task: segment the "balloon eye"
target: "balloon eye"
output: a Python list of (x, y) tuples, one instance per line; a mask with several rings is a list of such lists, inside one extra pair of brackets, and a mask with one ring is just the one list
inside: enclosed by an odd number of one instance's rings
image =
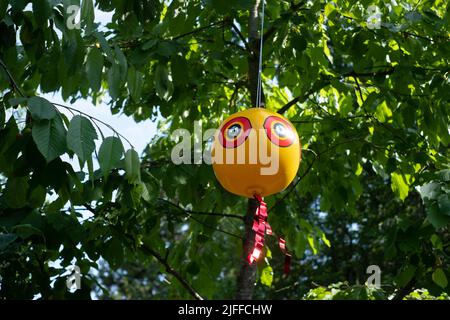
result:
[(275, 116), (269, 116), (264, 123), (264, 128), (270, 141), (276, 145), (282, 147), (286, 147), (291, 145), (295, 140), (295, 130), (289, 122), (282, 118)]
[(242, 117), (238, 117), (230, 120), (223, 125), (220, 130), (219, 136), (219, 140), (222, 146), (226, 148), (235, 148), (243, 143), (248, 136), (251, 128), (251, 124), (248, 118)]
[(287, 135), (287, 131), (284, 125), (280, 123), (276, 123), (274, 126), (274, 130), (276, 134), (282, 138), (286, 137)]
[(227, 134), (228, 138), (233, 139), (237, 137), (240, 134), (241, 130), (241, 126), (238, 124), (233, 124), (232, 127), (231, 125), (227, 131)]

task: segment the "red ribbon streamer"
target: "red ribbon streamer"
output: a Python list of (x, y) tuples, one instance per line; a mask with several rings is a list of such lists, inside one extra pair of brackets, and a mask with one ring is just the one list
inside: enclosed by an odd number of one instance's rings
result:
[[(248, 263), (251, 264), (259, 259), (261, 255), (262, 250), (264, 246), (264, 242), (265, 234), (271, 235), (273, 234), (272, 229), (267, 220), (268, 215), (267, 212), (267, 206), (262, 197), (257, 195), (256, 194), (255, 199), (259, 202), (259, 206), (256, 210), (252, 228), (255, 233), (255, 239), (253, 248), (251, 252), (247, 258)], [(286, 274), (290, 273), (290, 268), (291, 256), (288, 252), (286, 248), (286, 243), (284, 239), (280, 237), (279, 240), (279, 245), (280, 249), (283, 253), (285, 255), (284, 272)]]

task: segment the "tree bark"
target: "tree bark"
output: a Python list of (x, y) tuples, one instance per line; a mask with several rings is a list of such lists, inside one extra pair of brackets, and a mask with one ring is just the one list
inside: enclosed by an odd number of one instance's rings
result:
[(248, 58), (248, 81), (247, 86), (250, 93), (251, 99), (252, 107), (261, 107), (265, 105), (265, 99), (262, 87), (261, 88), (261, 106), (256, 106), (257, 96), (258, 75), (259, 67), (260, 37), (258, 30), (260, 26), (259, 14), (260, 0), (256, 0), (255, 3), (250, 12), (249, 19), (249, 38), (248, 43), (251, 50), (251, 53)]
[(248, 204), (247, 213), (244, 219), (245, 227), (245, 233), (243, 239), (243, 252), (241, 260), (241, 268), (238, 277), (237, 282), (237, 286), (236, 299), (241, 300), (251, 300), (253, 297), (253, 290), (255, 285), (256, 279), (256, 262), (251, 265), (247, 262), (247, 258), (249, 254), (250, 254), (254, 244), (255, 233), (252, 229), (254, 217), (256, 211), (259, 205), (258, 201), (254, 199), (248, 199)]
[[(253, 297), (253, 292), (256, 280), (256, 263), (249, 265), (246, 259), (253, 249), (255, 234), (252, 229), (255, 213), (259, 205), (258, 201), (254, 199), (248, 199), (247, 213), (244, 219), (245, 227), (245, 233), (243, 239), (243, 253), (241, 261), (241, 268), (237, 280), (237, 284), (236, 299), (243, 300), (251, 300)], [(255, 107), (260, 107), (264, 106), (265, 99), (262, 87), (261, 88), (261, 105), (256, 106), (257, 96), (257, 91), (259, 64), (260, 35), (258, 31), (260, 23), (259, 16), (261, 0), (256, 0), (250, 12), (248, 27), (249, 38), (248, 42), (251, 52), (248, 58), (248, 79), (247, 86), (250, 93), (252, 106)]]

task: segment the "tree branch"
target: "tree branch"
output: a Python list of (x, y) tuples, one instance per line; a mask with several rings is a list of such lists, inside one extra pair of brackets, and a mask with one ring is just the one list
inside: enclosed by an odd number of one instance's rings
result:
[(184, 37), (197, 33), (215, 26), (221, 26), (230, 22), (226, 20), (221, 20), (212, 23), (206, 26), (200, 27), (197, 28), (190, 31), (176, 36), (171, 38), (171, 40), (177, 40)]
[(321, 157), (320, 156), (332, 150), (340, 145), (348, 143), (355, 141), (361, 140), (361, 137), (357, 137), (355, 138), (354, 138), (339, 142), (335, 144), (330, 146), (324, 150), (320, 152), (317, 153), (312, 150), (307, 149), (312, 152), (315, 156), (313, 160), (302, 175), (297, 180), (295, 183), (291, 184), (290, 188), (283, 196), (283, 197), (276, 201), (274, 205), (268, 210), (271, 211), (281, 203), (289, 196), (291, 192), (295, 190), (296, 187), (310, 171), (312, 168), (316, 160), (317, 160)]
[[(158, 262), (162, 264), (167, 272), (175, 277), (180, 283), (195, 299), (199, 300), (203, 300), (199, 293), (183, 278), (179, 272), (172, 268), (168, 262), (168, 254), (164, 257), (156, 251), (147, 245), (143, 244), (137, 248), (142, 250), (145, 254), (150, 255), (156, 258)], [(132, 244), (136, 243), (135, 239), (131, 236), (126, 234), (123, 230), (120, 230), (117, 226), (110, 224), (109, 226), (118, 233), (123, 236)], [(98, 213), (96, 209), (91, 207), (89, 204), (84, 204), (84, 207), (91, 212), (95, 214)]]
[[(253, 222), (255, 213), (260, 204), (254, 199), (248, 199), (247, 210), (244, 220), (245, 229), (242, 244), (243, 248), (239, 273), (237, 278), (236, 299), (242, 299), (249, 300), (253, 298), (253, 292), (256, 279), (256, 272), (257, 268), (256, 263), (249, 264), (246, 257), (251, 253), (254, 242), (255, 234), (253, 230)], [(260, 36), (258, 32), (258, 9), (260, 5), (260, 0), (254, 0), (254, 4), (249, 14), (248, 24), (249, 44), (252, 54), (248, 56), (247, 60), (248, 66), (248, 81), (247, 86), (250, 93), (251, 101), (253, 107), (262, 107), (265, 103), (265, 98), (263, 89), (261, 86), (261, 105), (256, 105), (257, 99), (257, 93), (259, 69), (259, 57), (258, 53), (260, 48)]]
[(305, 101), (308, 97), (309, 95), (322, 88), (329, 84), (330, 83), (327, 79), (327, 81), (325, 81), (321, 84), (318, 82), (312, 85), (312, 86), (308, 91), (303, 94), (296, 97), (290, 101), (278, 110), (277, 109), (277, 113), (282, 114), (288, 110), (291, 107), (301, 101)]
[(204, 215), (215, 216), (228, 217), (237, 218), (243, 220), (243, 217), (238, 215), (229, 214), (217, 213), (203, 212), (187, 210), (175, 204), (168, 200), (161, 198), (157, 199), (165, 202), (179, 210), (182, 214), (208, 228), (225, 234), (239, 239), (243, 239), (240, 236), (227, 231), (220, 228), (209, 225), (198, 219), (191, 215), (193, 214)]
[[(168, 256), (164, 258), (159, 253), (143, 243), (139, 248), (145, 253), (154, 257), (164, 266), (167, 272), (175, 277), (181, 284), (195, 299), (199, 300), (203, 300), (199, 293), (182, 277), (181, 274), (174, 269), (170, 266), (167, 260)], [(115, 225), (110, 225), (114, 230), (125, 237), (129, 241), (132, 243), (136, 243), (135, 239), (131, 236), (126, 234), (123, 230), (119, 230)], [(89, 205), (85, 204), (85, 208), (95, 214), (96, 210)]]
[(174, 276), (189, 293), (197, 300), (203, 300), (203, 299), (199, 293), (181, 276), (181, 274), (171, 267), (167, 260), (167, 257), (163, 258), (160, 254), (151, 248), (144, 244), (140, 247), (144, 253), (151, 255), (157, 259), (159, 263), (160, 263), (164, 266), (166, 271), (170, 274)]
[(284, 194), (282, 198), (278, 199), (272, 207), (268, 210), (269, 212), (271, 211), (285, 200), (296, 187), (310, 171), (318, 157), (318, 155), (314, 153), (315, 157), (314, 158), (309, 165), (305, 171), (299, 178), (296, 182), (292, 184), (289, 191)]
[[(290, 101), (278, 110), (277, 113), (282, 114), (288, 110), (291, 107), (299, 102), (304, 101), (308, 98), (309, 95), (326, 86), (330, 84), (330, 80), (327, 80), (322, 83), (320, 81), (316, 81), (309, 90), (305, 93), (296, 97)], [(353, 71), (341, 75), (341, 77), (353, 77), (356, 81), (359, 88), (359, 82), (355, 79), (358, 77), (386, 75), (392, 74), (395, 70), (395, 67), (393, 67), (383, 71), (361, 73)], [(362, 95), (361, 98), (362, 100)]]
[(237, 26), (233, 23), (231, 23), (231, 26), (232, 28), (237, 34), (243, 43), (245, 47), (246, 51), (248, 51), (249, 54), (252, 54), (252, 51), (246, 39), (243, 35), (242, 33)]
[(355, 80), (357, 87), (357, 89), (359, 93), (362, 105), (364, 102), (364, 100), (361, 88), (357, 77), (355, 76), (353, 76), (354, 81)]
[(244, 220), (243, 216), (235, 214), (231, 214), (221, 213), (211, 212), (195, 211), (186, 209), (166, 199), (161, 198), (157, 199), (160, 200), (184, 212), (189, 214), (206, 215), (213, 216), (226, 217), (235, 218), (240, 220)]
[(109, 124), (97, 118), (77, 109), (67, 106), (57, 103), (51, 102), (52, 104), (66, 109), (72, 112), (74, 112), (78, 113), (87, 117), (93, 122), (95, 121), (105, 126), (111, 130), (124, 140), (134, 149), (133, 145), (125, 136), (121, 134)]
[(240, 236), (227, 231), (220, 228), (215, 227), (207, 224), (203, 222), (192, 216), (189, 216), (189, 218), (201, 224), (207, 228), (220, 232), (238, 239), (242, 239), (242, 237)]
[(279, 22), (281, 22), (286, 20), (286, 15), (291, 16), (289, 15), (295, 14), (298, 10), (302, 8), (302, 7), (305, 3), (305, 1), (302, 1), (295, 5), (292, 1), (288, 12), (284, 13), (282, 13), (282, 17), (277, 21), (274, 22), (268, 30), (264, 33), (263, 42), (267, 41), (272, 35), (274, 35), (277, 30), (279, 26)]
[(20, 88), (17, 84), (14, 78), (10, 72), (8, 68), (1, 58), (0, 60), (0, 64), (6, 73), (9, 79), (11, 85), (13, 89), (14, 90), (18, 92), (20, 96), (25, 97), (24, 93), (22, 92)]
[(247, 257), (252, 250), (254, 243), (255, 233), (252, 228), (253, 226), (254, 216), (259, 204), (256, 199), (248, 199), (247, 213), (245, 216), (245, 230), (244, 237), (242, 242), (243, 248), (241, 259), (241, 264), (237, 280), (237, 288), (235, 298), (239, 300), (251, 300), (253, 297), (253, 291), (255, 286), (257, 265), (256, 263), (248, 264)]

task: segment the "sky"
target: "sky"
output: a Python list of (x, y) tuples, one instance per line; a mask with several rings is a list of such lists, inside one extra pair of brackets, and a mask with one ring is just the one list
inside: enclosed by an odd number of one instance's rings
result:
[[(155, 135), (157, 126), (155, 121), (147, 120), (139, 123), (135, 122), (133, 118), (120, 113), (115, 115), (112, 114), (108, 105), (104, 102), (98, 105), (94, 105), (91, 101), (80, 99), (74, 103), (64, 102), (59, 91), (58, 93), (42, 94), (41, 96), (54, 103), (58, 103), (63, 104), (84, 112), (109, 124), (118, 132), (127, 138), (133, 145), (140, 155), (147, 145)], [(112, 12), (103, 12), (95, 8), (95, 22), (100, 23), (103, 28), (111, 20), (112, 16)], [(112, 131), (105, 127), (100, 125), (105, 136), (112, 135)], [(72, 116), (70, 112), (61, 108), (59, 110), (65, 114), (70, 118)], [(130, 147), (125, 141), (122, 141), (126, 150)], [(79, 168), (76, 159), (72, 164), (77, 168)], [(110, 96), (106, 96), (104, 100), (108, 102)], [(97, 141), (97, 147), (99, 147), (101, 141)], [(63, 160), (67, 161), (69, 159), (63, 157)], [(77, 22), (79, 18), (76, 17)]]
[[(73, 103), (65, 102), (62, 98), (61, 91), (54, 93), (41, 94), (39, 95), (54, 103), (62, 104), (81, 111), (90, 115), (109, 124), (118, 132), (127, 138), (133, 145), (136, 151), (141, 154), (147, 145), (156, 134), (157, 124), (155, 121), (148, 120), (140, 122), (135, 122), (133, 118), (120, 113), (115, 115), (112, 114), (110, 108), (105, 102), (95, 105), (90, 101), (84, 99), (80, 99)], [(95, 22), (99, 23), (104, 27), (107, 23), (111, 21), (112, 13), (103, 12), (95, 8)], [(76, 158), (70, 159), (67, 155), (63, 155), (61, 160), (69, 162), (73, 166), (75, 170), (79, 170), (79, 164)], [(111, 130), (104, 126), (99, 124), (105, 137), (114, 134)], [(48, 264), (56, 268), (62, 268), (59, 259)], [(58, 109), (71, 119), (72, 115), (69, 111), (63, 108)], [(131, 148), (126, 141), (122, 141), (125, 149)], [(91, 215), (86, 212), (82, 212), (84, 220)], [(97, 139), (96, 144), (98, 149), (102, 141)], [(91, 268), (90, 273), (94, 275), (97, 271)], [(103, 100), (108, 102), (109, 98), (107, 94)], [(91, 295), (93, 299), (97, 298), (94, 292)], [(67, 272), (59, 276), (65, 276), (71, 273)], [(98, 163), (94, 163), (94, 168), (98, 168)], [(37, 299), (41, 295), (37, 295), (33, 298)], [(79, 17), (76, 17), (76, 21), (78, 21)]]

